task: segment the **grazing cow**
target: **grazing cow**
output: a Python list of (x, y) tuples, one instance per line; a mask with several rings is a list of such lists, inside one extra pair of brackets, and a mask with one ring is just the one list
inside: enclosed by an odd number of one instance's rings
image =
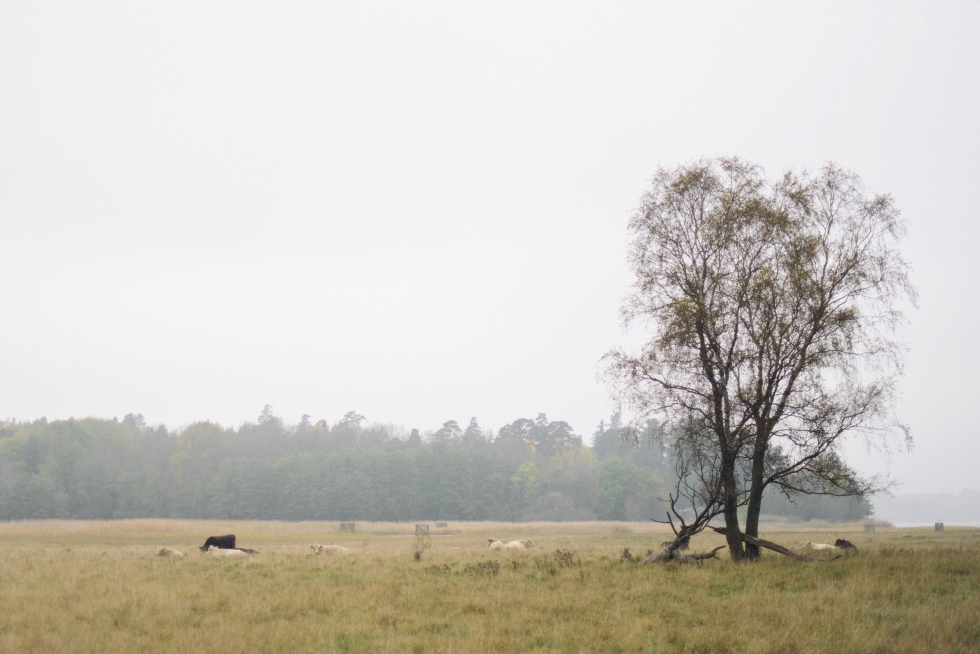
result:
[(221, 557), (247, 557), (248, 553), (240, 549), (220, 548), (213, 545), (208, 547), (208, 551), (212, 556)]
[(228, 534), (228, 535), (208, 537), (204, 545), (199, 548), (203, 552), (208, 551), (209, 547), (213, 545), (217, 548), (222, 549), (235, 549), (236, 536), (232, 534)]
[(321, 554), (330, 556), (341, 555), (349, 553), (351, 550), (342, 546), (333, 544), (327, 545), (315, 544), (310, 546), (313, 550), (315, 555), (319, 556)]
[(838, 549), (837, 546), (828, 544), (816, 543), (812, 543), (811, 541), (807, 541), (802, 545), (802, 549), (808, 549), (820, 551), (821, 550), (828, 550), (832, 551)]
[(836, 539), (834, 546), (841, 549), (852, 549), (857, 550), (858, 548), (851, 542), (844, 539)]
[(183, 558), (185, 554), (175, 549), (165, 547), (160, 549), (155, 556), (162, 557), (166, 557)]

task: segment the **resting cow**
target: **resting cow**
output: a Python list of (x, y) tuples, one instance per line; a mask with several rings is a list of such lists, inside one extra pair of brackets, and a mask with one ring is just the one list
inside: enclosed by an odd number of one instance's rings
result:
[(207, 551), (210, 546), (214, 546), (220, 549), (235, 549), (236, 537), (232, 534), (228, 534), (228, 535), (208, 537), (204, 545), (199, 548), (202, 552)]
[(821, 550), (834, 550), (839, 549), (834, 545), (818, 543), (812, 543), (811, 541), (807, 541), (802, 545), (802, 549)]
[(333, 544), (327, 545), (313, 544), (311, 547), (316, 555), (327, 555), (329, 556), (348, 554), (351, 550), (342, 546)]
[(491, 550), (498, 551), (518, 551), (527, 549), (536, 545), (529, 539), (520, 540), (504, 543), (494, 538), (488, 538), (488, 546)]
[(185, 554), (175, 549), (165, 547), (160, 549), (155, 556), (162, 557), (166, 557), (183, 558)]
[(536, 545), (529, 539), (524, 539), (522, 540), (512, 541), (505, 544), (505, 550), (523, 550), (528, 549)]
[(208, 549), (209, 554), (218, 557), (248, 557), (248, 552), (238, 549), (218, 548), (211, 544)]

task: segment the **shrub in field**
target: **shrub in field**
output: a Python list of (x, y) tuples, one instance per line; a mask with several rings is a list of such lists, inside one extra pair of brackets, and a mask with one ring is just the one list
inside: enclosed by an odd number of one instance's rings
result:
[[(554, 559), (559, 567), (572, 567), (575, 563), (576, 554), (566, 549), (559, 549), (554, 552)], [(578, 566), (581, 567), (581, 559), (579, 558), (577, 562)]]
[(473, 573), (484, 574), (489, 577), (495, 577), (499, 574), (500, 568), (500, 562), (496, 560), (487, 560), (485, 561), (469, 564), (464, 568), (464, 572), (469, 573)]
[(413, 548), (413, 557), (415, 561), (420, 561), (424, 552), (431, 547), (431, 540), (429, 536), (416, 536)]

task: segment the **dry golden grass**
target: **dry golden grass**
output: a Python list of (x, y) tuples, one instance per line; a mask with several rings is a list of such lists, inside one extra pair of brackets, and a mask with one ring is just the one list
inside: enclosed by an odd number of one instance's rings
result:
[[(735, 566), (725, 559), (697, 567), (688, 565), (644, 566), (619, 564), (623, 546), (641, 555), (668, 537), (662, 526), (636, 523), (452, 523), (432, 540), (420, 563), (413, 561), (413, 524), (358, 523), (355, 534), (340, 533), (337, 523), (307, 523), (137, 520), (112, 522), (44, 521), (0, 524), (0, 651), (8, 652), (306, 652), (505, 652), (534, 650), (564, 652), (980, 652), (980, 530), (883, 529), (867, 535), (856, 525), (770, 525), (763, 536), (796, 549), (806, 540), (826, 543), (843, 536), (859, 545), (861, 552), (826, 563), (802, 564), (774, 554), (755, 564)], [(196, 550), (208, 534), (236, 533), (240, 545), (263, 553), (245, 561), (212, 559)], [(517, 555), (490, 551), (484, 546), (489, 535), (504, 540), (531, 537), (539, 547)], [(309, 544), (339, 543), (355, 551), (346, 557), (314, 557)], [(188, 555), (182, 561), (154, 557), (162, 546), (175, 547)], [(693, 549), (701, 551), (722, 542), (715, 534), (696, 537)], [(564, 565), (554, 553), (559, 547), (574, 553), (571, 566)]]

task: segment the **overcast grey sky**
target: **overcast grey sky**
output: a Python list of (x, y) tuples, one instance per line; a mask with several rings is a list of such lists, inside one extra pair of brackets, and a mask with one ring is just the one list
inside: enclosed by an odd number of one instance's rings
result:
[[(976, 194), (980, 170), (980, 3), (956, 3), (615, 3), (226, 3), (31, 2), (0, 6), (0, 416), (21, 419), (142, 414), (173, 427), (204, 418), (237, 425), (270, 404), (291, 423), (305, 413), (334, 422), (351, 408), (374, 420), (427, 429), (476, 416), (487, 428), (544, 411), (588, 436), (612, 406), (596, 375), (599, 356), (625, 339), (617, 312), (630, 280), (624, 261), (627, 220), (656, 168), (717, 155), (739, 155), (776, 173), (835, 161), (861, 174), (871, 190), (893, 193), (910, 229), (904, 246), (921, 298), (904, 333), (910, 347), (899, 415), (914, 429), (915, 449), (892, 456), (888, 468), (908, 492), (978, 489), (977, 371), (980, 367)], [(886, 462), (854, 448), (864, 469), (884, 471)]]

